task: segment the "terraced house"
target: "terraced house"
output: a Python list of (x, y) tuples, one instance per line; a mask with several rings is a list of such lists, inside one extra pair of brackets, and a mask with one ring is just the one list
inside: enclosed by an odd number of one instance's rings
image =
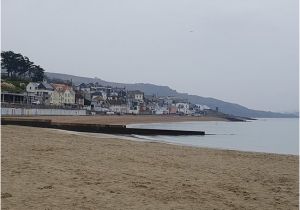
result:
[(64, 84), (52, 84), (52, 85), (54, 89), (53, 94), (52, 92), (50, 103), (54, 105), (62, 105), (75, 104), (75, 93), (72, 87)]

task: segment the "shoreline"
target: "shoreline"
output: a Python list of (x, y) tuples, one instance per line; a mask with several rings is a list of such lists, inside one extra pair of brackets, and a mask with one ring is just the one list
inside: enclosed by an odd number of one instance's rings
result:
[[(158, 122), (138, 123), (128, 124), (128, 126), (116, 124), (107, 124), (69, 123), (71, 119), (60, 118), (53, 122), (53, 119), (38, 118), (5, 118), (1, 120), (2, 125), (16, 125), (33, 127), (54, 129), (58, 131), (60, 130), (65, 131), (74, 131), (73, 135), (79, 135), (79, 133), (85, 133), (85, 136), (91, 136), (91, 134), (101, 135), (102, 134), (110, 134), (112, 138), (122, 138), (122, 136), (126, 136), (132, 140), (134, 138), (145, 141), (163, 143), (172, 145), (193, 147), (196, 148), (203, 148), (232, 151), (251, 152), (284, 155), (292, 155), (299, 156), (299, 152), (285, 152), (275, 149), (268, 149), (268, 145), (266, 148), (262, 149), (247, 148), (237, 147), (233, 145), (229, 146), (221, 146), (205, 144), (191, 143), (186, 143), (184, 138), (188, 138), (188, 136), (197, 135), (205, 136), (218, 135), (219, 140), (224, 134), (208, 134), (203, 131), (188, 130), (162, 129), (163, 124), (189, 123), (198, 122), (200, 121), (188, 121)], [(162, 125), (156, 128), (139, 127), (139, 125), (148, 125), (150, 124)], [(67, 120), (67, 123), (58, 121), (62, 119)], [(110, 116), (111, 119), (120, 119), (113, 116)], [(101, 118), (102, 121), (108, 118)], [(175, 141), (169, 138), (176, 138)], [(155, 117), (156, 120), (161, 118)], [(140, 119), (144, 119), (141, 116)], [(77, 118), (78, 120), (83, 118)]]
[(264, 152), (254, 151), (240, 150), (234, 149), (218, 148), (212, 147), (198, 146), (186, 144), (171, 142), (163, 140), (156, 139), (152, 139), (152, 138), (148, 136), (136, 135), (127, 135), (119, 134), (121, 135), (114, 134), (94, 133), (84, 132), (70, 131), (58, 129), (54, 129), (50, 128), (49, 129), (64, 133), (67, 133), (80, 136), (97, 138), (101, 139), (108, 138), (121, 140), (130, 141), (140, 142), (149, 143), (154, 143), (170, 145), (184, 147), (196, 148), (214, 150), (226, 152), (226, 151), (248, 153), (258, 154), (265, 155), (277, 155), (290, 156), (299, 157), (299, 153), (298, 155), (292, 154), (280, 153)]
[(105, 124), (118, 125), (122, 124), (124, 125), (137, 124), (152, 123), (173, 122), (177, 122), (200, 121), (230, 121), (226, 119), (218, 117), (211, 117), (203, 116), (199, 117), (189, 116), (179, 116), (165, 115), (161, 116), (157, 115), (120, 115), (122, 116), (114, 115), (110, 116), (104, 115), (98, 115), (94, 116), (21, 116), (23, 117), (17, 116), (6, 117), (8, 118), (33, 119), (40, 119), (51, 120), (52, 122), (63, 123), (75, 123), (98, 124)]
[(158, 143), (154, 143), (124, 140), (104, 135), (100, 138), (89, 136), (77, 135), (73, 133), (44, 128), (37, 128), (7, 125), (2, 127), (2, 208), (23, 209), (97, 209), (101, 208), (110, 209), (196, 209), (200, 206), (204, 209), (298, 209), (299, 175), (298, 166), (299, 158), (292, 155), (284, 155), (209, 149)]
[(82, 132), (70, 131), (58, 129), (52, 129), (61, 132), (65, 132), (71, 134), (81, 136), (98, 138), (100, 139), (109, 138), (128, 141), (132, 141), (148, 143), (153, 143), (164, 144), (183, 147), (187, 147), (214, 150), (226, 152), (226, 151), (235, 152), (251, 153), (255, 154), (268, 155), (275, 155), (292, 156), (299, 157), (299, 155), (291, 154), (279, 153), (265, 152), (251, 151), (232, 149), (218, 148), (201, 146), (197, 146), (165, 141), (156, 139), (148, 138), (148, 136), (134, 135), (121, 135), (123, 134), (118, 135), (110, 134), (96, 133)]

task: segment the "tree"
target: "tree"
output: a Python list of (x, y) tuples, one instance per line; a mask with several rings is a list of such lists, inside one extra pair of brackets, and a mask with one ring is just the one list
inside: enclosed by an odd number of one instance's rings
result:
[(13, 52), (11, 51), (4, 51), (2, 52), (1, 53), (1, 67), (2, 69), (6, 69), (8, 73), (8, 76), (11, 77), (14, 75), (18, 68), (18, 64), (19, 56)]
[(32, 79), (33, 82), (39, 82), (43, 81), (44, 77), (44, 69), (39, 66), (34, 65), (32, 70), (31, 70), (33, 74)]
[(28, 76), (30, 79), (32, 76), (32, 71), (34, 67), (34, 63), (30, 61), (28, 57), (24, 56), (24, 57), (21, 62), (21, 66), (20, 73), (19, 71), (20, 76), (24, 77)]
[(25, 79), (23, 78), (28, 78), (33, 81), (42, 81), (44, 78), (44, 69), (39, 66), (40, 65), (35, 65), (31, 60), (30, 62), (29, 58), (20, 54), (17, 54), (12, 51), (2, 51), (1, 54), (1, 67), (2, 69), (6, 69), (8, 73), (8, 77), (20, 78)]

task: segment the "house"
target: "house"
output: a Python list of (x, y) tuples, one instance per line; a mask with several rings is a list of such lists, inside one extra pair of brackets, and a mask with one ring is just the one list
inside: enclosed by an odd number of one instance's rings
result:
[(155, 110), (157, 109), (158, 105), (157, 103), (149, 100), (147, 100), (146, 105), (146, 111), (150, 114), (155, 114)]
[(131, 114), (140, 114), (140, 103), (138, 101), (134, 100), (130, 101), (128, 101), (128, 113)]
[(65, 84), (52, 84), (54, 90), (51, 96), (50, 103), (50, 104), (57, 105), (66, 105), (75, 104), (75, 92), (74, 92), (72, 87)]
[(76, 92), (75, 95), (75, 102), (78, 106), (82, 108), (85, 104), (84, 103), (84, 98), (83, 94), (79, 93), (81, 92)]
[(201, 111), (208, 110), (211, 108), (206, 105), (196, 104), (194, 106), (195, 109)]
[(128, 91), (127, 94), (127, 99), (131, 100), (135, 100), (140, 102), (144, 102), (144, 93), (142, 91), (136, 90), (134, 91)]
[(91, 89), (90, 85), (83, 83), (79, 84), (81, 85), (76, 86), (76, 90), (80, 91), (89, 92), (91, 91)]
[(112, 113), (113, 112), (117, 114), (127, 114), (128, 112), (128, 108), (126, 104), (113, 104), (109, 106), (109, 109)]
[(26, 92), (31, 93), (35, 93), (36, 95), (38, 88), (38, 87), (40, 83), (33, 82), (29, 82), (27, 86), (26, 87)]
[(116, 92), (110, 92), (108, 99), (111, 100), (117, 100), (118, 98), (118, 93)]
[(91, 102), (91, 110), (95, 112), (104, 112), (102, 113), (109, 111), (109, 105), (106, 100), (104, 100), (102, 96), (93, 96)]
[(154, 95), (144, 95), (144, 98), (147, 103), (150, 102), (157, 102), (158, 100), (157, 96), (153, 94)]
[(40, 82), (38, 86), (38, 90), (44, 90), (46, 93), (46, 91), (50, 92), (54, 91), (54, 90), (53, 86), (45, 81), (41, 83)]
[(155, 110), (155, 114), (158, 115), (169, 114), (169, 111), (167, 107), (159, 107)]
[(144, 110), (145, 110), (144, 99), (144, 93), (138, 90), (134, 90), (136, 91), (128, 91), (127, 94), (127, 101), (129, 109), (128, 112), (132, 114), (140, 114), (141, 108)]
[(182, 114), (186, 115), (189, 114), (189, 104), (187, 103), (176, 103), (177, 111), (178, 114)]
[(102, 90), (102, 91), (96, 93), (102, 96), (104, 100), (107, 100), (108, 96), (107, 97), (107, 92)]
[(40, 83), (38, 86), (37, 91), (37, 95), (41, 97), (42, 101), (42, 105), (43, 104), (49, 105), (51, 100), (51, 96), (54, 90), (54, 88), (48, 83), (44, 81), (45, 82)]
[(76, 90), (77, 94), (78, 92), (83, 95), (84, 99), (91, 101), (92, 93), (91, 89), (91, 85), (89, 84), (81, 83), (80, 85), (76, 86)]
[(39, 104), (45, 104), (49, 105), (50, 103), (51, 94), (53, 93), (54, 89), (50, 84), (44, 81), (44, 82), (41, 83), (31, 82), (26, 86), (26, 90), (29, 95), (35, 96), (35, 100), (32, 102)]
[(177, 108), (175, 104), (171, 104), (173, 105), (169, 105), (169, 114), (173, 114), (173, 115), (177, 113)]

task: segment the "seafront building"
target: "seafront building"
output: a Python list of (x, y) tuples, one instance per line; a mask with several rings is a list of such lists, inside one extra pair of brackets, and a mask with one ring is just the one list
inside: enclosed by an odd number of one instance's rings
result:
[(188, 100), (172, 96), (163, 97), (155, 95), (145, 95), (141, 90), (126, 90), (125, 88), (106, 86), (96, 83), (95, 84), (91, 83), (87, 84), (83, 83), (77, 86), (57, 83), (48, 83), (47, 80), (39, 83), (33, 82), (28, 83), (26, 87), (26, 92), (17, 94), (15, 93), (1, 92), (1, 102), (7, 105), (10, 104), (14, 104), (36, 106), (58, 107), (67, 109), (71, 108), (82, 109), (86, 110), (89, 114), (116, 114), (121, 115), (125, 114), (144, 115), (193, 115), (198, 116), (207, 114), (210, 108), (205, 105), (188, 103)]
[(54, 90), (51, 95), (50, 100), (50, 104), (57, 105), (66, 105), (75, 104), (75, 92), (72, 87), (64, 84), (52, 84), (52, 86), (54, 89)]
[(53, 86), (48, 83), (44, 81), (45, 82), (40, 83), (30, 82), (26, 87), (27, 94), (33, 97), (34, 99), (31, 103), (48, 105), (51, 104), (51, 96), (54, 90)]

